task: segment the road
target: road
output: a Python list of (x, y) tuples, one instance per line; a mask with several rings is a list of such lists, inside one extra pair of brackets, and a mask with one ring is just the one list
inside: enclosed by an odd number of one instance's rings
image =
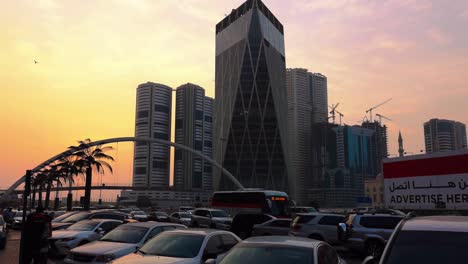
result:
[[(5, 250), (0, 250), (0, 264), (11, 264), (18, 263), (20, 243), (20, 238), (21, 234), (20, 231), (10, 230), (8, 234), (8, 239)], [(347, 264), (358, 264), (362, 263), (362, 258), (351, 253), (342, 248), (337, 248), (340, 254), (347, 262)], [(62, 262), (57, 260), (49, 260), (47, 264), (58, 264)]]

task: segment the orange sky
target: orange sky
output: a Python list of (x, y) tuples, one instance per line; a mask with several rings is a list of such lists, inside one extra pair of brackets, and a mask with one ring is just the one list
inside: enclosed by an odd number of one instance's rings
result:
[[(73, 144), (79, 139), (90, 138), (94, 140), (112, 137), (133, 135), (136, 85), (148, 81), (160, 82), (175, 87), (188, 81), (205, 87), (207, 95), (214, 96), (214, 64), (215, 24), (234, 8), (241, 4), (243, 0), (134, 0), (86, 0), (80, 1), (54, 0), (16, 1), (2, 1), (0, 12), (0, 114), (2, 146), (0, 153), (0, 188), (5, 188), (30, 168)], [(422, 124), (432, 117), (447, 118), (467, 123), (468, 71), (468, 1), (461, 1), (373, 0), (369, 1), (353, 0), (264, 0), (272, 11), (284, 25), (285, 29), (287, 67), (300, 67), (325, 74), (329, 80), (329, 104), (340, 102), (340, 111), (345, 114), (344, 122), (354, 124), (364, 117), (364, 110), (390, 97), (394, 100), (373, 113), (380, 113), (395, 120), (386, 124), (390, 127), (390, 153), (397, 153), (397, 133), (401, 128), (407, 150), (415, 153), (424, 148)], [(120, 144), (114, 154), (118, 159), (115, 176), (106, 175), (106, 181), (128, 182), (131, 172), (132, 145)], [(40, 64), (33, 64), (35, 58)]]

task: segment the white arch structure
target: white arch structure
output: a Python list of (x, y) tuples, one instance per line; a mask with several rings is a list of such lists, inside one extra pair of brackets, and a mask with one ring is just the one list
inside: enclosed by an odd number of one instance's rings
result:
[[(197, 156), (207, 161), (214, 166), (221, 170), (223, 174), (227, 176), (238, 188), (242, 190), (245, 189), (241, 183), (227, 170), (219, 164), (214, 160), (198, 151), (184, 145), (160, 139), (149, 138), (143, 137), (119, 137), (117, 138), (113, 138), (96, 141), (87, 144), (87, 147), (90, 147), (107, 144), (121, 142), (137, 142), (158, 143), (169, 146), (181, 149), (188, 151)], [(43, 162), (34, 168), (32, 169), (32, 173), (36, 172), (51, 163), (64, 157), (72, 155), (76, 150), (67, 150)], [(0, 201), (5, 198), (10, 196), (21, 184), (25, 182), (25, 175), (19, 179), (11, 186), (9, 187), (0, 199)]]

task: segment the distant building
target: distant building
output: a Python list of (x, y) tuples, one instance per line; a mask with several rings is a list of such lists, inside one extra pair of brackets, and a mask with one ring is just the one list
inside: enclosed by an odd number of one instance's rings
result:
[[(212, 99), (205, 97), (205, 90), (201, 87), (190, 83), (181, 86), (176, 89), (176, 114), (175, 143), (181, 144), (190, 147), (211, 157), (212, 155), (212, 139), (209, 134), (212, 133)], [(177, 190), (201, 190), (205, 188), (211, 190), (211, 165), (200, 158), (187, 151), (176, 149), (174, 163), (174, 188)], [(203, 171), (207, 171), (205, 176)]]
[[(253, 188), (262, 188), (286, 191), (294, 198), (295, 194), (294, 183), (295, 179), (288, 177), (290, 170), (288, 162), (289, 155), (288, 134), (286, 76), (284, 34), (283, 26), (267, 7), (259, 0), (248, 0), (238, 8), (233, 10), (216, 25), (216, 97), (214, 109), (215, 123), (214, 130), (215, 160), (234, 175), (244, 187)], [(215, 170), (214, 187), (218, 190), (231, 190), (236, 187), (225, 177), (221, 177), (220, 170)]]
[(399, 133), (398, 141), (399, 147), (398, 151), (399, 153), (399, 157), (403, 157), (405, 153), (403, 145), (403, 139), (401, 134), (401, 130)]
[(121, 205), (128, 205), (126, 206), (136, 205), (138, 198), (145, 197), (151, 201), (152, 206), (158, 206), (163, 208), (172, 209), (172, 211), (177, 211), (179, 206), (194, 206), (198, 204), (204, 206), (210, 206), (210, 199), (212, 195), (212, 191), (184, 191), (172, 190), (168, 189), (166, 190), (136, 191), (122, 191), (120, 195), (119, 201)]
[(458, 122), (450, 120), (440, 119), (432, 119), (424, 124), (424, 132), (426, 152), (428, 153), (437, 152), (443, 152), (457, 150), (467, 148), (467, 139), (466, 128), (465, 124)]
[[(368, 121), (362, 122), (362, 127), (375, 131), (374, 142), (374, 148), (371, 155), (377, 157), (375, 161), (375, 166), (378, 172), (382, 172), (382, 161), (389, 156), (388, 147), (388, 141), (387, 126), (382, 124), (377, 121), (372, 122)], [(371, 176), (375, 177), (376, 175)]]
[[(144, 137), (161, 139), (170, 141), (171, 129), (172, 89), (172, 88), (162, 84), (147, 82), (149, 83), (140, 84), (137, 89), (136, 104), (135, 131), (135, 137)], [(134, 147), (133, 176), (133, 186), (137, 187), (160, 188), (169, 188), (169, 175), (170, 153), (169, 147), (156, 143), (136, 142)]]
[(384, 181), (383, 174), (379, 174), (375, 179), (369, 179), (365, 180), (365, 191), (366, 197), (372, 198), (372, 202), (373, 206), (375, 206), (379, 207), (384, 206), (385, 201), (384, 198)]
[(319, 73), (309, 73), (309, 90), (311, 99), (312, 107), (312, 114), (314, 123), (321, 123), (328, 122), (328, 96), (327, 77)]

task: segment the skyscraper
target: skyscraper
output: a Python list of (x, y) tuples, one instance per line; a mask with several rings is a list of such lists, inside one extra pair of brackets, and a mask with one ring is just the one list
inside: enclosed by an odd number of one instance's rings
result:
[[(149, 83), (140, 84), (137, 89), (135, 128), (135, 137), (143, 137), (156, 138), (170, 141), (171, 129), (172, 90), (172, 88), (162, 84), (147, 82)], [(161, 188), (169, 188), (169, 172), (170, 156), (169, 147), (154, 143), (150, 143), (136, 142), (134, 149), (134, 162), (133, 187)]]
[[(246, 187), (252, 187), (282, 190), (288, 190), (288, 182), (293, 180), (287, 176), (289, 171), (288, 163), (287, 124), (287, 106), (285, 52), (283, 26), (260, 0), (248, 0), (238, 8), (234, 10), (216, 25), (216, 97), (214, 110), (215, 120), (214, 149), (215, 159), (229, 171)], [(215, 188), (224, 190), (234, 188), (233, 184), (221, 176), (220, 170), (216, 170), (214, 179)], [(294, 197), (294, 186), (289, 186), (289, 193)]]
[[(205, 90), (200, 86), (188, 83), (177, 88), (176, 93), (176, 117), (175, 142), (192, 148), (203, 153), (208, 156), (212, 156), (212, 149), (211, 151), (212, 141), (210, 135), (212, 128), (211, 120), (212, 118), (212, 99), (205, 97)], [(211, 165), (207, 163), (202, 159), (193, 155), (192, 153), (182, 150), (175, 150), (174, 171), (174, 188), (181, 190), (192, 190), (211, 189)]]
[(312, 129), (313, 123), (326, 123), (328, 119), (327, 80), (323, 75), (309, 72), (305, 69), (296, 68), (296, 69), (286, 69), (286, 80), (288, 95), (288, 123), (290, 141), (289, 145), (292, 155), (290, 165), (294, 174), (289, 176), (295, 179), (298, 196), (295, 201), (300, 202), (305, 200), (307, 188), (310, 188), (311, 177), (313, 177), (311, 167), (311, 141), (312, 137), (317, 136), (312, 134)]
[(437, 152), (441, 152), (457, 150), (467, 148), (467, 141), (466, 128), (465, 124), (458, 122), (450, 120), (440, 119), (432, 119), (424, 124), (424, 130), (426, 153)]
[[(369, 122), (371, 121), (366, 121), (362, 123), (362, 127), (369, 129), (374, 131), (375, 133), (373, 137), (374, 142), (373, 145), (374, 146), (371, 150), (371, 155), (376, 156), (375, 163), (375, 167), (378, 172), (382, 172), (382, 160), (389, 156), (388, 149), (388, 141), (387, 126), (382, 124), (377, 121)], [(367, 178), (374, 178), (378, 175), (368, 175)]]
[[(205, 96), (204, 101), (204, 124), (203, 129), (204, 127), (203, 140), (204, 141), (203, 148), (203, 152), (207, 157), (213, 158), (213, 109), (214, 99), (209, 97)], [(203, 190), (211, 191), (213, 188), (213, 167), (204, 160), (203, 179)]]

